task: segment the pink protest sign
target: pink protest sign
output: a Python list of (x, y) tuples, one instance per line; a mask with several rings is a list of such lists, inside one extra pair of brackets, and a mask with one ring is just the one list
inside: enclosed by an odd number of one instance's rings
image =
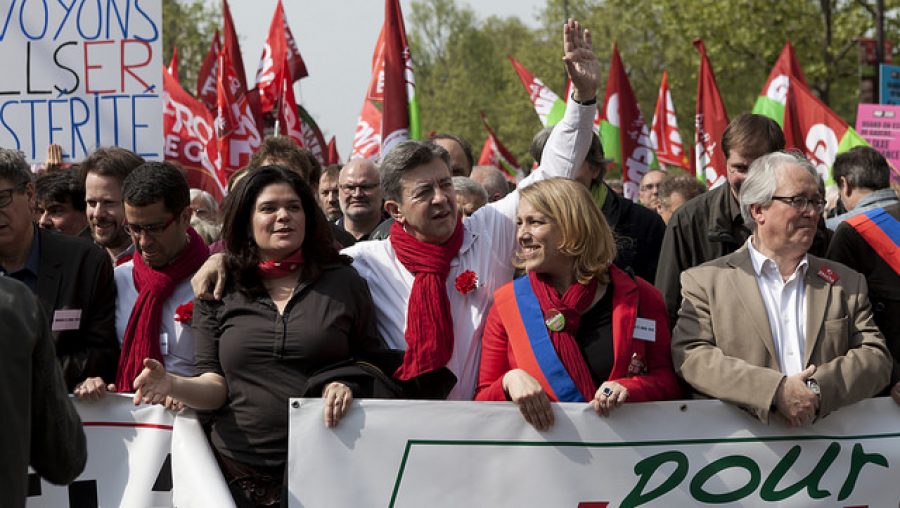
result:
[(892, 182), (900, 182), (900, 106), (896, 105), (874, 104), (858, 104), (856, 127), (857, 132), (888, 160), (892, 167), (892, 173), (891, 178)]

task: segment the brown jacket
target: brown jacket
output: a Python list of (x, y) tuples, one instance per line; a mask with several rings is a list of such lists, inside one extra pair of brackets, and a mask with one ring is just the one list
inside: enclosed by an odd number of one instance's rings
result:
[[(783, 378), (763, 301), (759, 291), (748, 249), (744, 246), (733, 253), (685, 272), (681, 278), (683, 300), (672, 338), (673, 363), (676, 371), (699, 393), (742, 406), (764, 422), (768, 420), (776, 392)], [(882, 335), (874, 323), (865, 280), (860, 274), (842, 265), (809, 255), (806, 276), (807, 323), (803, 366), (816, 365), (814, 377), (821, 389), (820, 415), (824, 416), (841, 407), (875, 395), (888, 383), (891, 371), (891, 358)], [(832, 285), (818, 274), (824, 266), (838, 274)]]

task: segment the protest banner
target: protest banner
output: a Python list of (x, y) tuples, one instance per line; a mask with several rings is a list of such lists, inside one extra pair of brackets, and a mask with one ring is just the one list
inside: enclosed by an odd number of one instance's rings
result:
[(886, 158), (891, 166), (891, 182), (900, 182), (900, 105), (872, 104), (859, 104), (857, 113), (856, 130), (869, 144)]
[(879, 74), (880, 78), (879, 83), (879, 91), (880, 103), (885, 104), (900, 105), (900, 66), (896, 65), (881, 64)]
[(539, 432), (526, 423), (513, 403), (362, 400), (356, 403), (335, 429), (324, 427), (321, 399), (296, 399), (291, 401), (289, 443), (289, 506), (341, 508), (361, 506), (412, 507), (430, 506), (555, 507), (713, 506), (717, 505), (742, 506), (895, 506), (900, 498), (900, 433), (895, 426), (900, 410), (890, 398), (870, 399), (838, 411), (808, 427), (792, 428), (779, 424), (764, 425), (737, 407), (713, 400), (625, 404), (608, 418), (599, 417), (587, 404), (553, 404), (555, 423), (549, 431)]
[(86, 508), (132, 506), (174, 507), (173, 492), (179, 507), (233, 506), (233, 502), (200, 426), (190, 410), (179, 416), (159, 405), (134, 407), (131, 394), (115, 395), (110, 394), (98, 401), (72, 400), (81, 418), (87, 440), (88, 461), (83, 473), (69, 486), (53, 485), (31, 474), (27, 508)]
[(43, 162), (48, 144), (61, 144), (64, 161), (82, 160), (93, 149), (100, 146), (121, 146), (149, 159), (161, 159), (163, 146), (162, 101), (162, 17), (161, 0), (126, 0), (51, 2), (7, 0), (0, 9), (0, 47), (5, 71), (0, 74), (0, 146), (21, 149), (30, 162)]

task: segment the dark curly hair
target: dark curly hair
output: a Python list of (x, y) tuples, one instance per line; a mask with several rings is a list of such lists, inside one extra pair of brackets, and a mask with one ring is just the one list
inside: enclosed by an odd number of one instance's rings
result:
[(351, 258), (340, 254), (335, 245), (330, 227), (309, 186), (299, 174), (284, 166), (262, 166), (245, 177), (227, 197), (223, 205), (224, 212), (222, 237), (227, 245), (224, 260), (226, 270), (233, 275), (234, 286), (237, 290), (254, 295), (266, 292), (257, 273), (257, 266), (261, 259), (258, 247), (253, 238), (252, 221), (257, 199), (264, 189), (270, 185), (283, 183), (289, 185), (300, 199), (305, 217), (305, 237), (301, 248), (305, 259), (301, 272), (302, 280), (314, 280), (319, 276), (324, 266), (331, 264), (350, 264)]

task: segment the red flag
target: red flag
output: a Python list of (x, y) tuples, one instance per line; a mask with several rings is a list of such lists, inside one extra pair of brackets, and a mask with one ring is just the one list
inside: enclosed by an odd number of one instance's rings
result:
[(173, 52), (171, 60), (169, 65), (166, 70), (167, 73), (180, 83), (178, 75), (178, 55), (177, 46), (173, 48)]
[(808, 85), (795, 55), (791, 42), (787, 41), (773, 67), (753, 109), (753, 113), (769, 116), (782, 125), (787, 92), (791, 80), (801, 83), (804, 87)]
[(806, 85), (792, 79), (788, 87), (784, 117), (784, 131), (786, 148), (800, 150), (815, 166), (827, 185), (834, 184), (831, 168), (837, 155), (853, 147), (868, 144), (854, 129), (816, 97)]
[(689, 160), (678, 129), (675, 110), (668, 84), (667, 72), (663, 71), (656, 107), (652, 122), (651, 137), (657, 157), (660, 163), (680, 167), (686, 170), (690, 168)]
[(216, 30), (209, 49), (198, 73), (197, 90), (197, 98), (206, 105), (207, 109), (215, 112), (217, 92), (216, 91), (218, 56), (221, 50), (220, 36), (218, 30)]
[(308, 77), (308, 72), (304, 61), (300, 53), (294, 37), (290, 28), (287, 22), (287, 18), (283, 14), (284, 30), (284, 35), (286, 42), (286, 48), (290, 72), (293, 80), (296, 81)]
[(377, 159), (381, 146), (381, 132), (382, 114), (370, 100), (366, 100), (360, 114), (354, 135), (354, 139), (350, 160), (358, 158)]
[(235, 74), (241, 86), (241, 94), (245, 96), (253, 113), (252, 117), (257, 125), (257, 131), (261, 131), (262, 121), (262, 113), (260, 107), (260, 98), (255, 88), (252, 89), (248, 88), (245, 69), (237, 35), (234, 26), (227, 0), (223, 0), (223, 19), (224, 21), (223, 32), (224, 39), (223, 44), (223, 50), (228, 53), (229, 58)]
[(337, 150), (336, 141), (336, 137), (332, 136), (328, 143), (327, 148), (327, 155), (326, 159), (327, 165), (337, 164), (341, 164), (340, 157)]
[(287, 58), (286, 54), (282, 54), (282, 72), (280, 73), (281, 85), (279, 90), (281, 94), (278, 115), (281, 130), (296, 143), (300, 146), (304, 146), (303, 127), (297, 112), (297, 106), (293, 90), (293, 80), (288, 69)]
[(520, 181), (524, 176), (520, 166), (510, 151), (502, 144), (494, 131), (487, 121), (485, 113), (481, 112), (481, 116), (484, 126), (488, 132), (488, 136), (483, 147), (478, 163), (480, 165), (492, 165), (500, 169), (504, 176), (507, 180), (514, 183)]
[(217, 113), (216, 124), (219, 147), (223, 170), (228, 174), (245, 166), (253, 153), (260, 145), (262, 140), (252, 111), (246, 95), (241, 89), (241, 85), (235, 71), (230, 62), (229, 54), (223, 48), (218, 65), (217, 94)]
[(288, 66), (284, 63), (287, 59), (287, 43), (284, 30), (285, 23), (283, 6), (280, 0), (276, 4), (276, 9), (271, 21), (267, 38), (265, 42), (256, 77), (256, 87), (259, 92), (261, 113), (266, 113), (272, 111), (282, 94), (283, 74)]
[(698, 179), (706, 183), (709, 188), (715, 187), (725, 182), (727, 169), (725, 156), (721, 148), (722, 135), (728, 124), (728, 117), (716, 83), (715, 77), (702, 40), (698, 39), (694, 41), (695, 48), (699, 51), (701, 58), (698, 80), (695, 126), (695, 154), (693, 166)]
[(166, 160), (176, 162), (186, 169), (186, 176), (190, 187), (205, 190), (221, 201), (226, 192), (227, 174), (220, 169), (214, 117), (204, 105), (185, 91), (173, 76), (164, 72), (164, 108), (163, 113), (165, 146), (164, 155)]
[(631, 199), (638, 199), (640, 181), (645, 173), (652, 167), (657, 167), (649, 132), (637, 103), (634, 93), (627, 76), (616, 45), (614, 45), (608, 78), (604, 106), (601, 110), (601, 118), (600, 137), (607, 154), (622, 170), (624, 197)]
[(382, 128), (382, 143), (381, 152), (382, 156), (386, 155), (395, 144), (410, 138), (409, 108), (407, 92), (406, 70), (409, 51), (399, 0), (385, 0), (385, 15), (383, 32), (384, 38), (384, 92)]

